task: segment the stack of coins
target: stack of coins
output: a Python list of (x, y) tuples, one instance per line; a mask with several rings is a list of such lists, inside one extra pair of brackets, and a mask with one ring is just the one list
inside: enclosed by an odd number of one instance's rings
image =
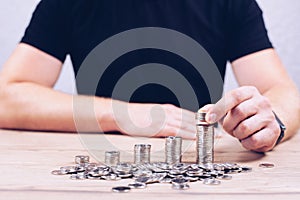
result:
[(134, 163), (137, 164), (150, 163), (150, 155), (151, 145), (149, 144), (136, 144), (134, 147)]
[(197, 160), (197, 164), (208, 164), (213, 163), (214, 159), (214, 125), (212, 124), (207, 123), (205, 119), (206, 113), (204, 112), (199, 111), (196, 115), (196, 126), (197, 130), (196, 143)]
[(166, 138), (165, 143), (165, 161), (166, 163), (171, 165), (174, 164), (181, 163), (182, 151), (182, 139), (183, 138), (179, 137), (170, 136)]
[(120, 152), (118, 151), (106, 151), (105, 154), (105, 164), (109, 166), (116, 166), (120, 161)]
[(76, 164), (80, 164), (89, 163), (89, 158), (90, 160), (89, 156), (81, 155), (79, 155), (75, 157), (75, 162)]

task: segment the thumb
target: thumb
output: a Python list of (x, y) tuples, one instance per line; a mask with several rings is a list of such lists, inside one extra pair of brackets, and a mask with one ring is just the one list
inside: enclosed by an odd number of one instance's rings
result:
[(215, 123), (217, 119), (216, 119), (217, 117), (215, 113), (211, 113), (211, 110), (212, 112), (214, 106), (216, 105), (213, 104), (208, 104), (204, 106), (197, 111), (200, 112), (205, 112), (207, 113), (206, 117), (205, 121), (206, 119), (206, 122), (211, 123)]

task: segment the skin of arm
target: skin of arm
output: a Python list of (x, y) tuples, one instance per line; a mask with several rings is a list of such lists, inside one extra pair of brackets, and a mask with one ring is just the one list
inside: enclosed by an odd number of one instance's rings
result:
[(298, 89), (288, 75), (283, 65), (274, 49), (267, 49), (246, 56), (236, 60), (232, 64), (233, 70), (238, 82), (241, 87), (229, 92), (218, 102), (214, 105), (209, 105), (203, 108), (208, 112), (206, 120), (212, 123), (221, 120), (224, 130), (241, 141), (242, 145), (247, 149), (262, 152), (268, 151), (273, 149), (280, 133), (280, 129), (273, 113), (273, 110), (286, 126), (285, 136), (282, 141), (288, 140), (298, 131), (300, 122), (300, 98)]
[[(145, 104), (136, 104), (123, 102), (115, 100), (92, 96), (70, 95), (52, 89), (59, 76), (62, 66), (62, 62), (48, 54), (37, 49), (29, 45), (20, 43), (17, 47), (0, 72), (0, 111), (1, 115), (0, 122), (0, 128), (12, 129), (41, 130), (72, 132), (80, 131), (85, 132), (118, 131), (128, 135), (149, 136), (154, 136), (177, 135), (190, 139), (195, 139), (194, 113), (181, 109), (171, 105)], [(73, 103), (74, 98), (78, 102), (83, 103), (83, 107), (79, 111), (75, 123)], [(84, 104), (93, 101), (94, 113), (86, 112)], [(124, 117), (117, 117), (123, 112), (129, 113)], [(111, 107), (116, 106), (117, 110)], [(96, 120), (97, 123), (92, 123)]]

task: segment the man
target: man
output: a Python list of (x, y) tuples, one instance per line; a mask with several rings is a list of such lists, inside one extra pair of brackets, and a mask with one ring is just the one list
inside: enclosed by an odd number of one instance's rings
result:
[[(300, 115), (299, 95), (295, 85), (289, 77), (268, 38), (262, 17), (262, 12), (254, 0), (237, 1), (233, 0), (216, 1), (202, 0), (153, 0), (103, 1), (93, 0), (89, 1), (79, 0), (43, 0), (37, 8), (21, 42), (3, 67), (0, 76), (0, 127), (5, 128), (62, 131), (77, 131), (76, 122), (80, 122), (80, 131), (117, 131), (130, 135), (155, 136), (177, 135), (190, 139), (195, 138), (194, 110), (190, 111), (189, 108), (179, 108), (178, 102), (165, 89), (154, 84), (143, 88), (134, 95), (130, 103), (111, 98), (111, 89), (120, 77), (135, 66), (147, 63), (163, 63), (172, 67), (189, 77), (198, 97), (199, 104), (203, 106), (212, 101), (209, 97), (207, 90), (199, 80), (193, 76), (186, 62), (166, 52), (150, 49), (140, 52), (133, 52), (117, 60), (103, 78), (105, 85), (96, 91), (96, 95), (83, 92), (77, 96), (65, 94), (52, 89), (58, 77), (66, 55), (70, 53), (76, 75), (84, 60), (94, 47), (115, 34), (141, 27), (160, 27), (178, 31), (192, 38), (204, 47), (216, 64), (222, 77), (224, 77), (226, 61), (230, 60), (238, 82), (241, 87), (228, 93), (215, 104), (201, 108), (208, 112), (206, 120), (211, 123), (221, 120), (224, 130), (241, 141), (242, 145), (247, 149), (262, 152), (272, 150), (276, 144), (289, 138), (298, 131)], [(79, 102), (88, 102), (94, 100), (94, 115), (85, 111), (84, 107), (77, 112), (74, 119), (73, 97)], [(129, 110), (129, 117), (119, 117), (125, 108)], [(95, 116), (99, 126), (94, 126), (89, 123)], [(287, 126), (285, 131), (283, 125)]]

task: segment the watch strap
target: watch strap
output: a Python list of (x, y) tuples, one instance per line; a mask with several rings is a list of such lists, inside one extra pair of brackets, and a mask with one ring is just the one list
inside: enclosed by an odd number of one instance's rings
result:
[(277, 145), (281, 142), (285, 135), (286, 126), (285, 128), (285, 126), (273, 110), (273, 113), (277, 122), (278, 122), (280, 129), (280, 134), (277, 140), (275, 145)]

